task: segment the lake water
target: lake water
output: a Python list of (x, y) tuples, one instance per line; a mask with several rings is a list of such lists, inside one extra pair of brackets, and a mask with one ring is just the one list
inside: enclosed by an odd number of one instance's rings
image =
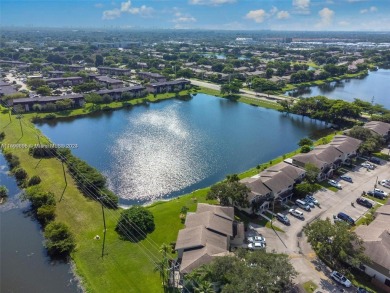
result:
[(169, 100), (144, 106), (138, 106), (128, 110), (124, 109), (108, 113), (57, 122), (38, 126), (54, 143), (75, 144), (79, 146), (73, 153), (101, 171), (107, 176), (112, 190), (121, 197), (121, 204), (145, 203), (158, 199), (166, 199), (209, 186), (224, 178), (228, 174), (239, 173), (297, 148), (298, 141), (305, 136), (315, 137), (318, 130), (326, 126), (321, 122), (293, 115), (286, 116), (277, 111), (252, 106), (201, 94), (188, 101)]
[(21, 202), (19, 197), (20, 191), (13, 177), (7, 175), (8, 168), (5, 159), (0, 152), (0, 185), (5, 185), (9, 191), (9, 196), (6, 202), (0, 207), (0, 292), (24, 293), (27, 292), (45, 292), (70, 293), (81, 292), (77, 285), (78, 284), (71, 272), (69, 264), (51, 262), (45, 251), (43, 245), (44, 239), (38, 223), (32, 219), (28, 213), (28, 202)]
[(352, 79), (329, 83), (324, 85), (318, 86), (306, 87), (285, 93), (295, 97), (308, 97), (321, 95), (336, 99), (342, 99), (348, 101), (352, 101), (356, 98), (371, 102), (374, 96), (374, 103), (380, 104), (384, 105), (387, 109), (390, 109), (390, 96), (388, 90), (388, 86), (390, 82), (390, 70), (386, 69), (378, 69), (380, 70), (369, 72), (368, 76), (358, 79)]

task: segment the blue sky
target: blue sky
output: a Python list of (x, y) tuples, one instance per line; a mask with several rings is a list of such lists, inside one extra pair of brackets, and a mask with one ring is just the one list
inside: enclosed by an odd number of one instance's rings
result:
[(0, 26), (75, 27), (124, 27), (166, 28), (231, 29), (238, 29), (261, 30), (265, 29), (280, 30), (340, 30), (344, 31), (353, 30), (390, 31), (390, 0), (145, 0), (133, 0), (129, 1), (105, 0), (1, 0), (0, 9)]

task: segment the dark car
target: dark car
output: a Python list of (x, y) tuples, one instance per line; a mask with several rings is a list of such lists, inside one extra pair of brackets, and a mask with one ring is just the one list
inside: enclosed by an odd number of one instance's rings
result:
[(376, 198), (380, 199), (384, 199), (385, 197), (385, 195), (376, 191), (371, 190), (367, 192), (367, 194)]
[(290, 225), (290, 222), (288, 218), (286, 218), (288, 217), (280, 213), (279, 212), (276, 216), (276, 217), (278, 220), (286, 225)]
[(372, 157), (368, 160), (371, 162), (377, 164), (381, 164), (381, 163), (380, 159), (379, 159), (375, 157)]
[(368, 291), (366, 289), (359, 287), (356, 292), (359, 293), (368, 293)]
[(373, 204), (368, 200), (363, 198), (358, 198), (357, 197), (356, 202), (359, 204), (368, 208), (372, 208)]
[(354, 225), (355, 223), (355, 221), (348, 215), (342, 212), (341, 212), (339, 213), (338, 213), (337, 217), (342, 220), (346, 222), (351, 225)]

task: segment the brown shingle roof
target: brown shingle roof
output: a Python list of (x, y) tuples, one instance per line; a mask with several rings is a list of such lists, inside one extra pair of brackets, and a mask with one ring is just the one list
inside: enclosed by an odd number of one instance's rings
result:
[(179, 232), (175, 248), (176, 250), (183, 249), (199, 248), (203, 247), (207, 245), (211, 245), (222, 248), (226, 250), (227, 248), (227, 237), (213, 232), (205, 228), (205, 226), (201, 225), (195, 227), (182, 229)]
[(188, 228), (195, 227), (201, 225), (205, 226), (207, 229), (215, 231), (229, 236), (233, 236), (233, 229), (232, 220), (221, 217), (217, 215), (210, 211), (199, 213), (188, 213), (186, 218), (185, 225)]
[(384, 136), (389, 134), (390, 130), (390, 124), (388, 123), (383, 122), (379, 121), (369, 121), (371, 122), (367, 122), (363, 127), (371, 130), (379, 135)]
[(197, 213), (203, 213), (201, 212), (211, 211), (217, 215), (218, 215), (221, 217), (228, 218), (226, 219), (234, 220), (234, 208), (232, 207), (226, 207), (208, 204), (203, 203), (199, 203), (197, 206)]
[(180, 270), (181, 273), (188, 273), (202, 265), (211, 262), (214, 257), (227, 255), (230, 253), (225, 249), (220, 249), (219, 247), (211, 246), (211, 245), (205, 247), (184, 252), (181, 263)]
[(339, 150), (345, 154), (348, 154), (356, 151), (362, 142), (363, 141), (348, 136), (342, 135), (338, 135), (336, 136), (335, 136), (330, 144), (331, 145), (335, 147)]
[(245, 178), (246, 179), (242, 179), (240, 182), (246, 185), (252, 192), (253, 193), (259, 195), (266, 195), (272, 192), (271, 191), (271, 190), (264, 184), (260, 178)]

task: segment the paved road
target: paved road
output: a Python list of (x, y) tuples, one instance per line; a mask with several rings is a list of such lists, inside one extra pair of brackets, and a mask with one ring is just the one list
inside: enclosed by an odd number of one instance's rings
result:
[[(356, 204), (356, 199), (361, 196), (362, 191), (367, 191), (374, 188), (376, 180), (390, 179), (390, 163), (384, 163), (373, 171), (368, 171), (364, 168), (358, 166), (352, 171), (348, 172), (348, 176), (352, 177), (354, 183), (350, 183), (345, 181), (339, 181), (343, 189), (336, 192), (327, 189), (318, 192), (314, 195), (320, 203), (321, 208), (316, 207), (310, 212), (304, 212), (305, 218), (303, 221), (288, 215), (291, 222), (291, 226), (285, 226), (279, 222), (274, 222), (274, 225), (283, 229), (285, 233), (262, 227), (257, 227), (252, 224), (253, 228), (263, 235), (267, 240), (267, 251), (275, 251), (288, 254), (294, 267), (299, 273), (296, 279), (296, 283), (303, 283), (311, 280), (319, 286), (318, 290), (324, 292), (336, 292), (340, 287), (333, 281), (329, 279), (330, 270), (326, 266), (322, 266), (320, 271), (315, 268), (318, 264), (318, 260), (310, 245), (307, 242), (305, 237), (302, 233), (303, 226), (312, 221), (318, 218), (324, 219), (328, 217), (331, 218), (339, 212), (344, 212), (351, 216), (355, 221), (362, 217), (369, 209)], [(296, 208), (291, 202), (290, 206)], [(350, 204), (354, 201), (354, 207)], [(345, 292), (353, 292), (352, 289)], [(388, 193), (390, 190), (384, 190)]]
[(18, 90), (27, 90), (27, 88), (26, 84), (21, 81), (20, 79), (16, 79), (12, 73), (8, 73), (6, 76), (6, 77), (9, 81), (10, 84), (12, 84), (14, 80), (17, 83), (15, 84), (21, 85), (21, 88)]
[[(261, 93), (257, 93), (253, 91), (245, 89), (241, 89), (240, 91), (240, 95), (251, 98), (271, 102), (276, 102), (279, 100), (290, 98), (290, 97), (263, 94)], [(215, 90), (220, 91), (220, 85), (208, 82), (196, 80), (194, 79), (190, 79), (191, 83), (195, 85), (204, 87)]]

